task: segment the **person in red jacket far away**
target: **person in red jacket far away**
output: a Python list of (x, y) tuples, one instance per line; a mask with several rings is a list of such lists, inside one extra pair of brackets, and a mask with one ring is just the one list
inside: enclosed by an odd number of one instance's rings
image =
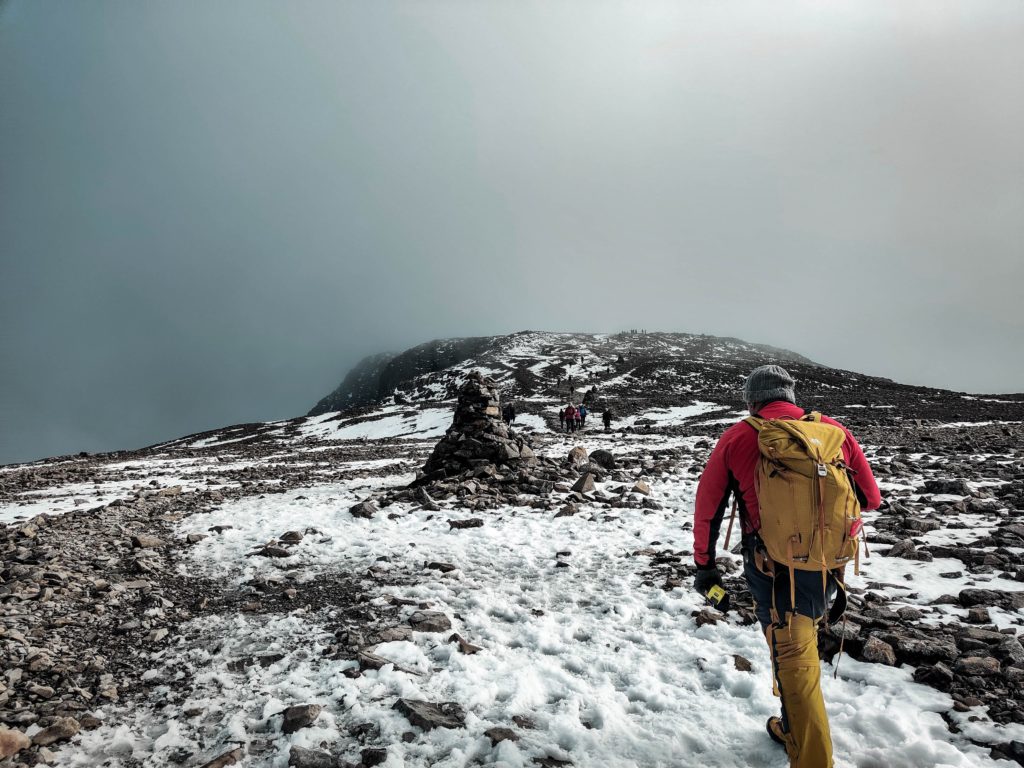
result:
[[(703, 596), (723, 583), (716, 564), (716, 546), (731, 496), (736, 500), (740, 518), (744, 573), (754, 599), (756, 613), (770, 648), (775, 693), (782, 698), (782, 716), (769, 718), (766, 728), (771, 738), (786, 747), (792, 768), (832, 768), (832, 743), (820, 688), (820, 664), (816, 647), (817, 626), (837, 594), (839, 586), (831, 575), (827, 590), (823, 590), (820, 572), (795, 570), (791, 589), (789, 568), (775, 568), (759, 536), (760, 520), (756, 483), (759, 459), (758, 430), (744, 420), (726, 429), (713, 450), (698, 484), (693, 527), (694, 533), (695, 587)], [(753, 370), (745, 382), (743, 396), (751, 415), (766, 419), (800, 419), (806, 412), (795, 404), (795, 380), (779, 365), (766, 365)], [(877, 509), (881, 502), (880, 493), (865, 455), (853, 435), (837, 421), (822, 415), (821, 421), (841, 428), (847, 434), (842, 449), (862, 511)]]

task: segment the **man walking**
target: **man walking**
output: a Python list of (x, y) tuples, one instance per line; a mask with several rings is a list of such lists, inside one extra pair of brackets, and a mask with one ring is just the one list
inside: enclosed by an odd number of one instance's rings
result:
[[(820, 662), (817, 652), (817, 626), (826, 613), (837, 619), (845, 605), (843, 570), (860, 532), (860, 510), (876, 509), (882, 499), (863, 451), (851, 433), (834, 420), (816, 413), (808, 415), (795, 404), (795, 380), (779, 365), (766, 365), (753, 370), (745, 382), (743, 396), (753, 418), (734, 424), (720, 438), (701, 477), (697, 491), (694, 525), (695, 588), (702, 594), (721, 595), (722, 579), (716, 565), (716, 545), (731, 494), (740, 513), (744, 574), (755, 602), (755, 611), (769, 645), (776, 695), (781, 696), (782, 716), (769, 718), (766, 727), (770, 736), (786, 748), (791, 768), (832, 768), (832, 743), (820, 685)], [(805, 477), (785, 464), (775, 447), (760, 448), (759, 435), (771, 429), (784, 436), (796, 436), (786, 445), (797, 454), (803, 445), (817, 458), (803, 459), (810, 468)], [(782, 505), (767, 485), (776, 485), (775, 475), (794, 483), (808, 482), (807, 510), (797, 509), (793, 491)], [(780, 555), (776, 520), (798, 519), (813, 522), (813, 531), (788, 537)], [(846, 522), (833, 526), (825, 524), (826, 505), (839, 505), (837, 492), (826, 492), (826, 478), (833, 488), (846, 489)], [(826, 465), (819, 437), (801, 438), (804, 428), (833, 442), (836, 456)], [(761, 532), (762, 518), (771, 519), (774, 526)], [(822, 568), (804, 570), (820, 560)], [(761, 461), (766, 453), (769, 472)]]

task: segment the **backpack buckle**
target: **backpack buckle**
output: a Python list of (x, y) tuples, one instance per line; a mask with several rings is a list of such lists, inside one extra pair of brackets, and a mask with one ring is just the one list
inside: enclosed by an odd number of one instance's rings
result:
[(823, 463), (817, 463), (817, 472), (818, 476), (823, 477), (827, 477), (827, 466)]

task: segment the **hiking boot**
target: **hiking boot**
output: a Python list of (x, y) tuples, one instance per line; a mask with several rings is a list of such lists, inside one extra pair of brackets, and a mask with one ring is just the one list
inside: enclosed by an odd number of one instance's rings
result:
[(768, 718), (766, 725), (766, 731), (773, 741), (780, 745), (785, 746), (784, 732), (781, 718), (774, 716)]

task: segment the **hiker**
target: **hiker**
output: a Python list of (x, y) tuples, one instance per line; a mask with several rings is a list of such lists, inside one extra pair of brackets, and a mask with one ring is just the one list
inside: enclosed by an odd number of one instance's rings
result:
[(564, 411), (565, 424), (566, 432), (575, 432), (576, 409), (575, 409), (570, 402), (566, 407)]
[(587, 407), (582, 403), (578, 409), (579, 421), (579, 425), (581, 429), (585, 426), (586, 417), (589, 413)]
[(609, 432), (613, 416), (612, 412), (610, 408), (605, 408), (602, 414), (602, 418), (604, 426), (604, 431)]
[(560, 432), (565, 430), (565, 425), (566, 415), (565, 410), (559, 407), (558, 412), (558, 416), (560, 424)]
[[(876, 509), (882, 499), (863, 451), (851, 433), (836, 421), (816, 413), (808, 414), (795, 404), (795, 380), (779, 365), (766, 365), (754, 369), (744, 383), (743, 398), (752, 416), (728, 428), (717, 443), (700, 478), (696, 498), (694, 524), (695, 589), (725, 611), (729, 604), (716, 563), (716, 545), (730, 495), (735, 494), (733, 513), (739, 510), (744, 574), (754, 600), (755, 612), (768, 642), (773, 670), (773, 693), (781, 698), (781, 717), (770, 717), (765, 727), (772, 739), (786, 747), (791, 768), (832, 768), (832, 743), (820, 685), (820, 662), (817, 651), (817, 627), (826, 613), (830, 624), (841, 616), (846, 604), (843, 576), (848, 559), (858, 563), (858, 538), (861, 533), (860, 510)], [(817, 530), (838, 531), (839, 535), (819, 537)], [(793, 500), (807, 498), (806, 510)]]
[(580, 411), (582, 406), (574, 407), (574, 432), (580, 431), (582, 424)]
[(509, 428), (514, 423), (516, 416), (516, 411), (513, 403), (508, 403), (503, 407), (502, 416), (504, 421)]

